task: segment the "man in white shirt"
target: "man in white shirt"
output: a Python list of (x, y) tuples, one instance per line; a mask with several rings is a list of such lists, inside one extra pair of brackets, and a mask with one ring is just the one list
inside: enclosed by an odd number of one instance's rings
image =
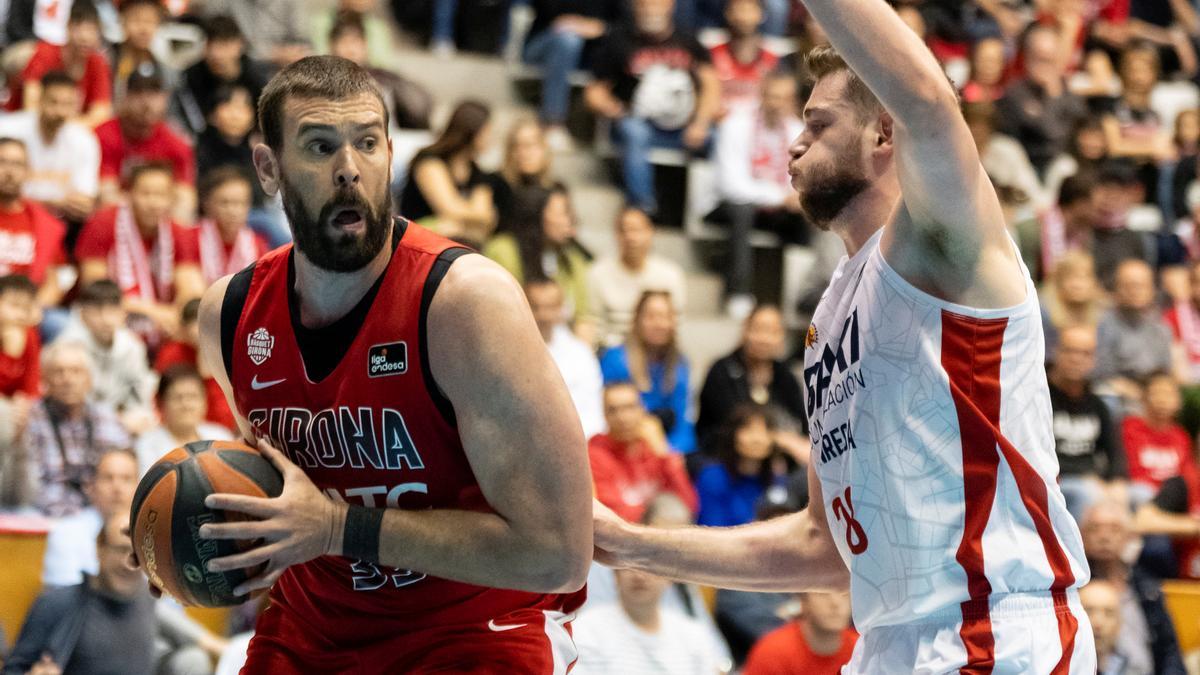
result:
[(580, 418), (585, 436), (589, 438), (606, 430), (603, 409), (603, 380), (598, 360), (593, 350), (583, 341), (574, 335), (565, 324), (564, 293), (558, 283), (549, 279), (534, 279), (525, 283), (525, 291), (537, 325), (550, 353), (561, 373)]
[(629, 569), (615, 571), (618, 594), (617, 603), (589, 609), (575, 621), (573, 633), (580, 656), (573, 671), (578, 675), (653, 673), (657, 675), (715, 675), (721, 671), (722, 665), (711, 636), (698, 621), (678, 611), (661, 609), (660, 598), (673, 582), (664, 578)]
[(807, 227), (801, 215), (798, 194), (791, 186), (788, 170), (788, 148), (805, 127), (796, 112), (796, 81), (791, 73), (777, 72), (769, 75), (763, 81), (760, 105), (754, 109), (738, 109), (730, 113), (721, 124), (714, 158), (717, 170), (720, 205), (711, 219), (728, 223), (730, 227), (730, 262), (727, 283), (727, 311), (736, 318), (745, 318), (755, 303), (751, 294), (753, 258), (750, 236), (753, 227), (778, 231), (786, 241), (807, 241)]
[(72, 119), (79, 115), (80, 95), (74, 79), (62, 71), (51, 71), (41, 79), (42, 94), (36, 111), (27, 110), (0, 117), (0, 137), (12, 137), (23, 141), (27, 149), (31, 174), (24, 187), (24, 195), (43, 204), (66, 220), (81, 224), (93, 209), (98, 192), (98, 179), (100, 156), (98, 141), (90, 129)]
[(98, 573), (96, 539), (104, 523), (118, 513), (128, 510), (138, 481), (137, 461), (130, 449), (110, 450), (99, 458), (93, 478), (83, 489), (91, 505), (74, 514), (56, 521), (48, 534), (43, 564), (42, 583), (48, 586), (69, 586), (82, 582), (84, 573), (94, 575)]
[(684, 272), (678, 263), (653, 254), (654, 225), (646, 213), (636, 207), (626, 207), (619, 213), (615, 225), (618, 254), (597, 259), (589, 271), (588, 284), (590, 296), (589, 309), (593, 313), (601, 346), (610, 347), (621, 344), (628, 333), (636, 305), (643, 292), (649, 290), (663, 290), (670, 294), (677, 312), (682, 312), (686, 304)]

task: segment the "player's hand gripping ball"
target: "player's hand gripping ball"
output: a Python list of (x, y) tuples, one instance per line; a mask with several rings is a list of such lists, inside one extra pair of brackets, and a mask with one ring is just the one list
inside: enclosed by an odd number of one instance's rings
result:
[(284, 481), (280, 471), (256, 449), (243, 443), (222, 441), (198, 441), (172, 450), (156, 462), (140, 481), (133, 499), (130, 520), (135, 557), (153, 585), (185, 604), (215, 607), (236, 605), (247, 600), (235, 593), (235, 588), (260, 572), (262, 567), (219, 572), (208, 569), (210, 560), (255, 548), (255, 540), (212, 540), (201, 537), (200, 528), (206, 524), (247, 520), (247, 516), (241, 513), (210, 508), (204, 503), (211, 493), (231, 493), (250, 497), (277, 498), (283, 491)]

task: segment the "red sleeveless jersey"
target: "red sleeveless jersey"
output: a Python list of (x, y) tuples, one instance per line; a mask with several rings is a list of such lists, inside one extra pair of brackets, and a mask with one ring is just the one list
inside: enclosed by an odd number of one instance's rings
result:
[[(467, 250), (416, 225), (397, 219), (396, 227), (404, 229), (362, 326), (332, 372), (318, 383), (309, 380), (294, 331), (288, 288), (291, 245), (267, 254), (231, 282), (222, 314), (223, 329), (234, 326), (224, 354), (238, 412), (250, 422), (255, 433), (272, 441), (331, 498), (375, 508), (491, 510), (467, 461), (449, 402), (436, 389), (428, 365), (424, 317), (434, 290), (452, 259)], [(272, 591), (272, 599), (312, 621), (315, 628), (338, 645), (361, 644), (418, 628), (484, 622), (522, 608), (572, 612), (582, 603), (584, 591), (564, 595), (532, 593), (475, 586), (340, 557), (326, 556), (287, 569)], [(230, 309), (229, 296), (245, 293), (240, 315)]]

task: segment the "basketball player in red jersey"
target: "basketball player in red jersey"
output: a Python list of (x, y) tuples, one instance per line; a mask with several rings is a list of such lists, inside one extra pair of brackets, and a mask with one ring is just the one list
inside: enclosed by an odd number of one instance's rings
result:
[(545, 348), (519, 285), (497, 265), (390, 213), (391, 146), (384, 102), (367, 72), (344, 58), (322, 56), (300, 59), (277, 74), (261, 96), (259, 112), (265, 143), (254, 148), (254, 164), (266, 193), (280, 192), (296, 242), (219, 281), (203, 296), (200, 314), (201, 351), (225, 390), (245, 438), (268, 440), (259, 447), (284, 473), (284, 492), (274, 500), (214, 494), (208, 506), (246, 514), (256, 520), (203, 525), (201, 537), (263, 540), (250, 551), (209, 561), (209, 570), (266, 567), (234, 591), (239, 594), (270, 587), (270, 604), (259, 618), (243, 673), (564, 673), (575, 656), (568, 623), (581, 601), (591, 550), (590, 477), (581, 427), (564, 384)]
[(1076, 591), (1089, 577), (1080, 536), (1058, 488), (1040, 311), (1034, 286), (1017, 253), (950, 82), (924, 44), (883, 0), (804, 0), (833, 46), (810, 52), (807, 62), (816, 82), (804, 112), (806, 128), (791, 146), (789, 171), (809, 219), (840, 236), (847, 250), (816, 310), (805, 341), (804, 384), (813, 448), (809, 471), (810, 506), (799, 514), (737, 528), (656, 529), (626, 523), (596, 503), (595, 552), (600, 561), (703, 584), (759, 591), (794, 591), (849, 588), (855, 627), (862, 633), (844, 673), (1095, 673), (1094, 639)]

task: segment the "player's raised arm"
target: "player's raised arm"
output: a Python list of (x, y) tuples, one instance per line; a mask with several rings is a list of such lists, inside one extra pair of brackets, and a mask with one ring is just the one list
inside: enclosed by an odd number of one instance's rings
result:
[(809, 507), (798, 513), (736, 527), (721, 528), (711, 527), (659, 528), (628, 523), (597, 501), (594, 505), (596, 560), (615, 568), (633, 568), (680, 581), (740, 590), (768, 592), (791, 592), (825, 590), (845, 590), (849, 582), (849, 574), (837, 551), (826, 520), (819, 483), (810, 467), (808, 476), (810, 495)]
[[(945, 299), (980, 306), (1015, 305), (1025, 294), (1018, 275), (1011, 274), (1017, 261), (1005, 229), (999, 202), (982, 166), (970, 132), (960, 112), (956, 93), (931, 52), (883, 0), (805, 0), (805, 5), (826, 32), (832, 46), (879, 101), (887, 113), (881, 118), (878, 143), (893, 142), (897, 174), (903, 198), (899, 215), (885, 233), (882, 245), (888, 261), (907, 279), (924, 290)], [(997, 265), (1003, 266), (1002, 274), (989, 271)]]

